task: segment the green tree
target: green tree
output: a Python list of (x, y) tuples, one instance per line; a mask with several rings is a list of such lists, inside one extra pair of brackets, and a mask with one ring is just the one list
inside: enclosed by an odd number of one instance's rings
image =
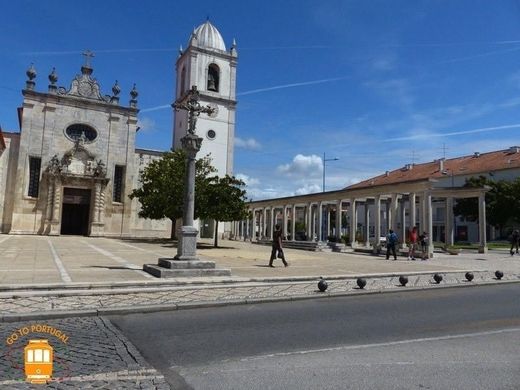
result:
[[(502, 234), (505, 227), (511, 224), (520, 222), (520, 177), (512, 181), (504, 181), (506, 180), (494, 181), (482, 176), (470, 178), (466, 180), (465, 187), (476, 188), (481, 188), (488, 185), (490, 189), (486, 194), (486, 214), (488, 223), (499, 229)], [(458, 199), (454, 209), (456, 215), (462, 216), (471, 221), (478, 221), (478, 201), (475, 197), (474, 198)]]
[[(138, 216), (143, 218), (156, 219), (169, 218), (172, 222), (171, 239), (175, 234), (175, 220), (182, 218), (183, 213), (186, 161), (186, 153), (181, 149), (165, 152), (161, 158), (150, 163), (140, 173), (139, 188), (133, 190), (129, 196), (132, 199), (137, 198), (142, 206)], [(210, 175), (216, 171), (208, 155), (196, 161), (195, 196), (195, 219), (200, 215), (201, 198), (204, 193), (204, 189), (209, 183), (211, 179)]]
[(202, 202), (200, 206), (201, 211), (199, 215), (202, 218), (215, 220), (214, 246), (218, 248), (218, 223), (222, 222), (242, 220), (248, 217), (248, 212), (246, 202), (246, 192), (244, 189), (245, 183), (234, 177), (227, 175), (221, 178), (215, 176), (210, 179), (208, 185), (204, 187), (204, 192), (199, 199)]

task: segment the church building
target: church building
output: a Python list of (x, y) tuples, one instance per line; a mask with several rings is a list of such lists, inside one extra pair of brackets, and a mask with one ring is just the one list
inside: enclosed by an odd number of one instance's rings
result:
[[(138, 124), (138, 91), (135, 84), (129, 91), (128, 106), (122, 102), (120, 85), (116, 80), (109, 94), (103, 94), (101, 86), (93, 76), (92, 53), (87, 50), (81, 71), (72, 81), (69, 88), (58, 86), (58, 74), (54, 68), (48, 76), (49, 83), (45, 91), (36, 88), (37, 72), (32, 64), (28, 70), (22, 105), (18, 110), (20, 133), (0, 131), (0, 233), (53, 235), (72, 234), (94, 236), (130, 237), (135, 236), (170, 237), (170, 221), (142, 219), (138, 216), (139, 202), (128, 197), (131, 191), (138, 186), (139, 171), (152, 161), (160, 157), (162, 152), (136, 148), (135, 141)], [(202, 149), (197, 158), (210, 154), (220, 176), (232, 173), (235, 109), (236, 51), (234, 43), (227, 53), (221, 34), (208, 20), (192, 32), (186, 50), (182, 50), (176, 64), (177, 77), (176, 102), (194, 85), (200, 90), (201, 104), (208, 104), (217, 109), (211, 117), (200, 117), (197, 125), (197, 133), (204, 138)], [(172, 146), (180, 147), (179, 139), (186, 133), (187, 119), (185, 112), (175, 112)]]

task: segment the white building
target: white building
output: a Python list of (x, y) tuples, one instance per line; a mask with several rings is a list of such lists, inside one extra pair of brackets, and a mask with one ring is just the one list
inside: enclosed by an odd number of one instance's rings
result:
[[(200, 105), (210, 105), (216, 111), (210, 116), (204, 114), (197, 118), (196, 134), (203, 138), (201, 149), (197, 155), (197, 159), (209, 155), (219, 176), (232, 175), (234, 150), (236, 99), (236, 77), (237, 55), (236, 45), (234, 40), (228, 52), (220, 32), (208, 20), (194, 30), (189, 39), (187, 48), (181, 51), (176, 63), (176, 85), (175, 96), (176, 102), (182, 101), (192, 86), (196, 86), (200, 94)], [(180, 139), (186, 135), (188, 126), (188, 114), (185, 110), (174, 111), (173, 148), (181, 148)], [(214, 221), (197, 221), (201, 237), (212, 237), (214, 230)], [(219, 234), (223, 233), (229, 225), (225, 224), (219, 224)]]

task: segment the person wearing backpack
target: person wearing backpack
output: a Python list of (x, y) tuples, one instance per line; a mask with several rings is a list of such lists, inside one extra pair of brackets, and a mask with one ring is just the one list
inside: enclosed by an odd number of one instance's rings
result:
[(387, 246), (386, 259), (388, 260), (390, 257), (390, 253), (392, 253), (394, 257), (394, 260), (397, 260), (396, 250), (396, 246), (398, 242), (398, 238), (396, 233), (391, 229), (390, 229), (388, 234), (386, 238)]

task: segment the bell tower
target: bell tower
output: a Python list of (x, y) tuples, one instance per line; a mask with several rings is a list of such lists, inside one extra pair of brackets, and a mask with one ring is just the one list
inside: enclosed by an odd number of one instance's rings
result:
[[(212, 164), (217, 170), (219, 176), (232, 175), (233, 171), (233, 158), (235, 126), (236, 98), (236, 75), (237, 55), (236, 44), (234, 39), (231, 48), (228, 52), (221, 34), (208, 20), (193, 31), (188, 42), (188, 47), (184, 50), (180, 47), (179, 56), (176, 62), (176, 79), (175, 102), (182, 101), (188, 91), (195, 84), (200, 94), (200, 105), (210, 105), (216, 111), (210, 116), (202, 115), (197, 119), (196, 134), (203, 139), (201, 150), (197, 153), (197, 157), (201, 158), (209, 154), (212, 160)], [(177, 149), (181, 147), (180, 139), (187, 133), (188, 123), (187, 112), (183, 110), (179, 111), (174, 110), (173, 147)]]

